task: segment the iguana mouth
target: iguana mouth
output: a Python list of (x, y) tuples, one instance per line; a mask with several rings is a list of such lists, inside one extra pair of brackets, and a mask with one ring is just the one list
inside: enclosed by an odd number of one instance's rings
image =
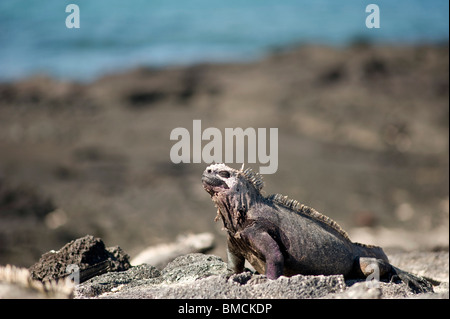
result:
[(222, 180), (221, 179), (209, 174), (203, 174), (202, 177), (202, 183), (205, 190), (212, 196), (218, 191), (217, 188), (229, 189), (227, 188), (229, 188), (227, 184)]

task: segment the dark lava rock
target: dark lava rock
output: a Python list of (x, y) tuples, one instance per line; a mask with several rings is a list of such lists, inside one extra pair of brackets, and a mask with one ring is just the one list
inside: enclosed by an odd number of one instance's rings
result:
[(51, 251), (43, 254), (39, 261), (29, 268), (32, 278), (36, 280), (45, 281), (67, 277), (73, 273), (74, 279), (80, 283), (95, 276), (111, 271), (123, 271), (130, 268), (129, 257), (119, 246), (107, 248), (101, 239), (88, 235), (87, 236), (71, 241), (58, 251)]

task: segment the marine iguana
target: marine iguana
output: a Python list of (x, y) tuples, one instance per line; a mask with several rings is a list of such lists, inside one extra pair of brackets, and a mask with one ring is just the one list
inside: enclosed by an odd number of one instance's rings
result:
[(248, 168), (238, 170), (231, 168), (224, 164), (214, 164), (207, 167), (202, 176), (203, 187), (210, 195), (218, 210), (215, 221), (220, 218), (227, 233), (227, 247), (228, 267), (236, 273), (243, 272), (245, 259), (260, 273), (265, 275), (270, 279), (275, 279), (282, 275), (289, 276), (298, 274), (309, 275), (326, 275), (341, 274), (346, 278), (366, 278), (373, 273), (377, 265), (380, 276), (391, 280), (399, 279), (407, 283), (413, 292), (428, 292), (433, 291), (429, 281), (392, 266), (382, 248), (375, 246), (352, 242), (346, 232), (333, 220), (311, 208), (280, 194), (265, 196), (260, 192), (264, 184), (261, 175)]

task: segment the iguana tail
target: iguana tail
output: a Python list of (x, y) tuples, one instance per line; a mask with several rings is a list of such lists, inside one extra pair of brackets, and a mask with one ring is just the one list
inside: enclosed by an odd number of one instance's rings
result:
[(355, 250), (357, 248), (358, 260), (358, 270), (361, 270), (362, 274), (367, 277), (374, 271), (373, 264), (377, 265), (379, 270), (379, 274), (386, 277), (391, 281), (399, 279), (408, 285), (411, 290), (415, 293), (434, 292), (431, 283), (427, 281), (427, 279), (421, 277), (402, 270), (390, 264), (388, 259), (382, 248), (377, 246), (367, 245), (358, 243), (354, 243)]
[(393, 281), (397, 278), (399, 279), (409, 286), (410, 289), (415, 293), (421, 293), (434, 292), (432, 285), (428, 280), (420, 276), (417, 276), (408, 272), (402, 270), (398, 268), (391, 265), (392, 270), (391, 271), (391, 281)]
[(388, 257), (387, 256), (381, 247), (372, 245), (368, 245), (359, 243), (353, 243), (359, 257), (372, 257), (374, 258), (383, 260), (389, 263)]

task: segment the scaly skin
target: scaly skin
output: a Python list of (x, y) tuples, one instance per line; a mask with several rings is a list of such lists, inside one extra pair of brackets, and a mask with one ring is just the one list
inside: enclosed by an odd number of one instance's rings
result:
[(365, 278), (373, 272), (374, 266), (378, 267), (380, 276), (390, 278), (398, 277), (409, 285), (414, 292), (423, 292), (432, 291), (431, 285), (424, 279), (403, 271), (391, 265), (387, 257), (381, 248), (352, 242), (344, 230), (331, 219), (304, 205), (280, 195), (262, 196), (261, 191), (263, 184), (261, 176), (249, 170), (236, 170), (223, 164), (212, 164), (204, 172), (202, 178), (203, 187), (210, 195), (218, 210), (216, 219), (220, 218), (228, 234), (227, 239), (228, 267), (237, 273), (243, 272), (245, 259), (260, 273), (265, 274), (270, 279), (275, 279), (282, 275), (289, 276), (298, 274), (309, 275), (326, 275), (341, 274), (348, 278)]

